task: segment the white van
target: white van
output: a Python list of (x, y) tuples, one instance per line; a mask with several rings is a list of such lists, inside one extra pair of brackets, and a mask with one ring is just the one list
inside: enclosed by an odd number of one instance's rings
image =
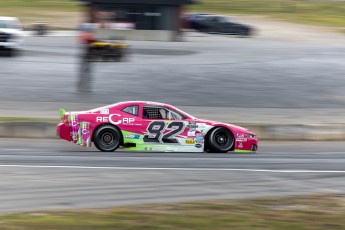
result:
[(14, 54), (16, 50), (20, 50), (21, 47), (23, 42), (23, 30), (21, 25), (18, 19), (13, 17), (0, 17), (0, 50), (4, 50), (9, 51), (10, 55)]

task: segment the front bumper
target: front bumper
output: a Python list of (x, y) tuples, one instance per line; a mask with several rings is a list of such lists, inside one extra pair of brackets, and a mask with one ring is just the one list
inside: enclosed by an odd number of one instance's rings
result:
[(21, 47), (21, 43), (19, 42), (13, 42), (9, 41), (7, 42), (0, 42), (0, 48), (7, 49), (20, 49)]
[(253, 138), (239, 138), (240, 139), (236, 139), (235, 145), (235, 149), (234, 152), (256, 152), (258, 149), (258, 140)]

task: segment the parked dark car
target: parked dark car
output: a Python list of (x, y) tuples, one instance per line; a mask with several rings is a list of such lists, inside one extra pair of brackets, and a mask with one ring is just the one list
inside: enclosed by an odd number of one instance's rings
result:
[(182, 19), (184, 27), (187, 28), (198, 30), (199, 30), (200, 24), (199, 26), (199, 21), (202, 21), (202, 19), (204, 16), (208, 16), (211, 14), (186, 14), (182, 16)]
[(231, 18), (225, 16), (211, 15), (199, 15), (194, 22), (194, 28), (192, 29), (195, 29), (201, 32), (212, 33), (231, 34), (244, 36), (248, 36), (252, 35), (253, 31), (252, 27), (241, 23)]

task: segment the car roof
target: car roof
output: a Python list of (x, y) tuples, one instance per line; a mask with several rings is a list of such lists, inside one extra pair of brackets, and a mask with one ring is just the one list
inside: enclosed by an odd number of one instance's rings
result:
[(141, 104), (151, 106), (171, 106), (171, 105), (163, 103), (150, 101), (126, 101), (122, 102), (116, 103), (116, 105), (133, 104)]
[(97, 108), (96, 108), (92, 110), (97, 110), (107, 108), (117, 107), (119, 106), (135, 104), (140, 104), (154, 106), (164, 106), (173, 107), (170, 105), (166, 104), (157, 102), (145, 101), (122, 101), (124, 102), (119, 102), (107, 105)]
[(95, 109), (91, 110), (94, 111), (102, 109), (115, 107), (120, 106), (124, 106), (128, 105), (129, 106), (133, 104), (140, 104), (146, 106), (161, 106), (176, 110), (177, 111), (190, 118), (194, 118), (193, 116), (173, 106), (172, 105), (158, 102), (148, 101), (122, 101), (124, 102), (120, 102), (112, 104)]

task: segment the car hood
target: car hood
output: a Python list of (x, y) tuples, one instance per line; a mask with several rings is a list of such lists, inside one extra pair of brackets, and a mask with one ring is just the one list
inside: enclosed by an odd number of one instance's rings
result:
[(209, 125), (216, 126), (223, 126), (227, 127), (232, 130), (238, 132), (243, 132), (255, 134), (253, 132), (247, 129), (240, 126), (235, 125), (223, 122), (209, 120), (201, 119), (196, 119), (195, 122), (200, 123), (205, 123)]

